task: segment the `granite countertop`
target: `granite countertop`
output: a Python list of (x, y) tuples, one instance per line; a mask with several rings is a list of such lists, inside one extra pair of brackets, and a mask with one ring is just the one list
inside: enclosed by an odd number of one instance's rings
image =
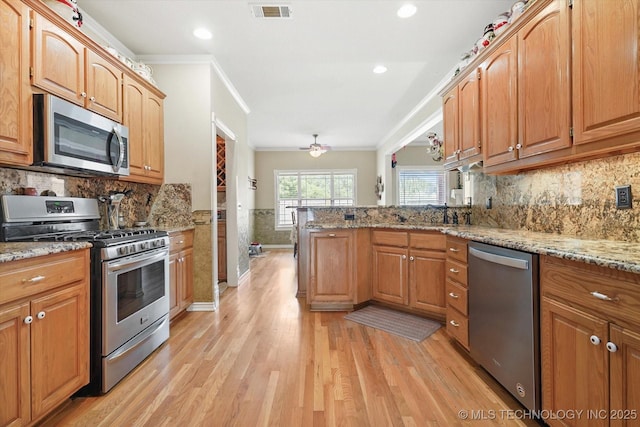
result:
[(168, 226), (160, 227), (154, 227), (156, 230), (161, 231), (165, 231), (169, 233), (181, 232), (184, 231), (193, 230), (195, 229), (195, 225), (188, 225), (186, 226), (176, 226), (172, 227)]
[(91, 248), (92, 244), (88, 242), (2, 242), (0, 245), (0, 263), (13, 261), (63, 252), (76, 250), (80, 249)]
[(636, 243), (607, 240), (592, 240), (555, 234), (475, 226), (436, 225), (394, 224), (365, 224), (349, 221), (330, 223), (319, 223), (311, 221), (305, 224), (305, 228), (310, 229), (393, 228), (393, 229), (439, 231), (446, 234), (480, 242), (528, 252), (568, 259), (634, 273), (640, 274), (640, 244)]

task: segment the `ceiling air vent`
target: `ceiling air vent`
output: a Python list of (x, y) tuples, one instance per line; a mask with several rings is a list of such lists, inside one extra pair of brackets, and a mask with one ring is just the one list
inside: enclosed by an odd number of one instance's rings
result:
[(254, 5), (250, 5), (252, 12), (253, 16), (257, 18), (271, 19), (276, 18), (283, 19), (287, 19), (292, 17), (292, 11), (289, 5), (258, 5), (252, 4)]

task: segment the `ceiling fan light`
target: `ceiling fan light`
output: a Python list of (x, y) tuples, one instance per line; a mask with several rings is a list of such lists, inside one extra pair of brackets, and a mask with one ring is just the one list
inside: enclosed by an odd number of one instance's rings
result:
[(310, 150), (309, 153), (311, 156), (315, 158), (320, 157), (323, 153), (323, 151), (321, 150)]

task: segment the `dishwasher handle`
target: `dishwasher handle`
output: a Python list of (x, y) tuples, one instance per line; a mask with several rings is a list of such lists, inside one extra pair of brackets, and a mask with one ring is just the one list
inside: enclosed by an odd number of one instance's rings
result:
[(493, 263), (524, 270), (529, 270), (529, 262), (526, 260), (500, 255), (495, 254), (479, 250), (475, 248), (469, 248), (469, 254), (474, 256), (477, 258)]

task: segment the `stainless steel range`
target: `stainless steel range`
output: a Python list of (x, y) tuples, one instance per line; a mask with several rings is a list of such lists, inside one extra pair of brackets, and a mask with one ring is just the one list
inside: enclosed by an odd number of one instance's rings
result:
[(97, 199), (53, 197), (3, 195), (1, 199), (2, 221), (0, 225), (0, 241), (90, 241), (93, 245), (91, 252), (91, 311), (91, 359), (90, 382), (79, 394), (93, 395), (107, 392), (169, 337), (169, 239), (167, 233), (150, 229), (127, 229), (99, 230), (99, 205)]

